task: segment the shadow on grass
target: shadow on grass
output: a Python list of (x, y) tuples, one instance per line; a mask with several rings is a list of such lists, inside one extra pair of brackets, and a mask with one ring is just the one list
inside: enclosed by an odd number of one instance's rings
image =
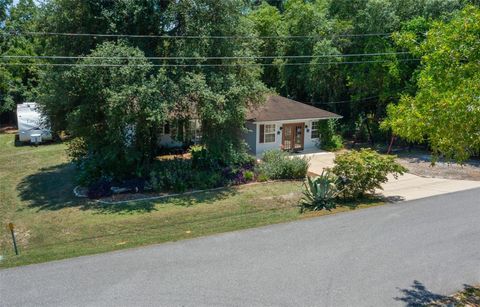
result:
[(153, 203), (144, 203), (136, 202), (121, 204), (103, 204), (91, 202), (82, 198), (78, 198), (73, 195), (74, 183), (75, 167), (71, 162), (41, 169), (36, 173), (23, 178), (17, 187), (21, 200), (29, 203), (28, 207), (40, 210), (49, 210), (53, 211), (71, 207), (76, 207), (82, 210), (93, 210), (103, 214), (114, 213), (147, 213), (155, 210)]
[(102, 203), (90, 202), (83, 205), (81, 209), (86, 211), (89, 210), (93, 210), (100, 214), (136, 214), (149, 213), (157, 210), (153, 202), (134, 202), (115, 204), (108, 204)]
[(409, 289), (399, 289), (403, 296), (393, 298), (406, 304), (404, 305), (409, 307), (420, 306), (456, 306), (460, 303), (465, 304), (471, 304), (471, 306), (478, 306), (480, 299), (477, 294), (478, 288), (475, 288), (469, 285), (463, 285), (462, 295), (456, 297), (456, 298), (435, 293), (429, 290), (419, 281), (415, 280)]
[(40, 171), (23, 178), (17, 187), (21, 200), (29, 203), (29, 208), (37, 208), (40, 210), (55, 210), (82, 205), (84, 202), (74, 197), (72, 192), (74, 187), (73, 181), (74, 169), (74, 165), (70, 163), (65, 163), (54, 166), (40, 169)]
[(64, 163), (59, 165), (41, 169), (40, 171), (24, 178), (17, 187), (21, 200), (29, 203), (28, 207), (40, 210), (59, 210), (71, 207), (77, 207), (82, 210), (94, 210), (102, 214), (124, 214), (147, 213), (158, 210), (154, 207), (158, 204), (171, 204), (179, 206), (187, 207), (199, 204), (207, 204), (236, 195), (236, 188), (229, 188), (213, 191), (202, 192), (188, 195), (171, 197), (167, 198), (148, 201), (134, 201), (126, 203), (108, 204), (91, 202), (77, 198), (73, 195), (75, 166), (70, 163)]
[(200, 192), (198, 193), (188, 195), (171, 197), (161, 200), (160, 203), (169, 203), (177, 206), (188, 207), (198, 204), (210, 204), (220, 200), (228, 198), (233, 196), (237, 194), (237, 190), (233, 187), (226, 187), (226, 188), (213, 191)]

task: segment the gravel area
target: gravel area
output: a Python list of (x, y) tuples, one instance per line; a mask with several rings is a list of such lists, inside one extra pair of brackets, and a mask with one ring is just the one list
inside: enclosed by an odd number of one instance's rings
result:
[(443, 178), (450, 179), (467, 180), (480, 181), (480, 160), (472, 160), (466, 161), (463, 165), (461, 164), (440, 160), (433, 165), (431, 157), (427, 152), (414, 152), (410, 153), (396, 153), (398, 156), (398, 162), (408, 169), (412, 174), (424, 177)]

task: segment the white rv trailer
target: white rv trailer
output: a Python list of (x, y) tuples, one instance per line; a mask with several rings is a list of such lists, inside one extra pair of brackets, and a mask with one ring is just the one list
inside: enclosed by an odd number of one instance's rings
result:
[(19, 141), (24, 142), (30, 142), (38, 144), (44, 141), (52, 140), (52, 134), (50, 129), (45, 119), (40, 112), (38, 107), (36, 103), (32, 102), (25, 102), (27, 103), (17, 104), (17, 115), (18, 129)]

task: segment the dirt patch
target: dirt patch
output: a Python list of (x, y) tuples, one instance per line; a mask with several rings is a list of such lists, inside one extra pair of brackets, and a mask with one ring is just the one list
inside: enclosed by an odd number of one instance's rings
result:
[(398, 162), (408, 169), (409, 172), (415, 175), (425, 177), (440, 178), (462, 180), (467, 180), (480, 181), (480, 160), (471, 160), (467, 161), (463, 164), (460, 164), (443, 160), (440, 160), (432, 164), (432, 156), (425, 152), (415, 152), (413, 153), (397, 153), (398, 157)]

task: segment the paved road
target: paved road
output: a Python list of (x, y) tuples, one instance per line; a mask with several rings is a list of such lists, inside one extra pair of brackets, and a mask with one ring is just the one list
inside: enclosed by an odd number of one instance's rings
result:
[(291, 223), (142, 248), (73, 259), (0, 271), (0, 306), (139, 306), (143, 305), (174, 306), (398, 306), (424, 302), (438, 294), (449, 294), (461, 288), (463, 284), (480, 283), (480, 189), (473, 190)]

